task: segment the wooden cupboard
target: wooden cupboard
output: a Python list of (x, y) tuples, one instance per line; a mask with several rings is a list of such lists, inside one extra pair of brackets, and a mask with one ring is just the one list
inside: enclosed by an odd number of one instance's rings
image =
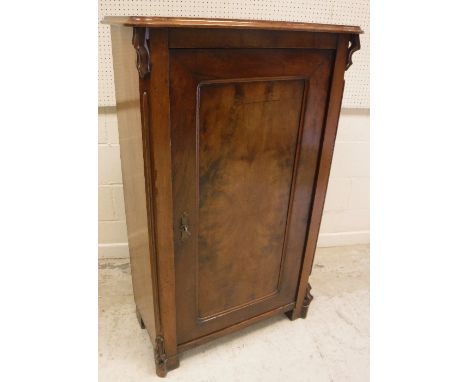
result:
[(328, 180), (344, 85), (344, 72), (351, 64), (352, 54), (359, 49), (360, 27), (264, 21), (145, 17), (105, 17), (104, 22), (111, 25), (111, 30), (125, 203), (133, 285), (138, 321), (147, 330), (154, 348), (157, 374), (161, 376), (179, 365), (178, 354), (190, 348), (277, 314), (285, 313), (290, 319), (305, 318), (312, 298), (308, 281), (312, 266)]

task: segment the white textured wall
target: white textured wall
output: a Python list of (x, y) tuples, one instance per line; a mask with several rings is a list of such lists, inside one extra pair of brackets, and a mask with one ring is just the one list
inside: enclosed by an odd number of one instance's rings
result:
[[(319, 246), (334, 246), (369, 242), (369, 113), (367, 109), (344, 109), (341, 114), (330, 179), (319, 239)], [(99, 256), (104, 257), (121, 257), (128, 256), (128, 252), (120, 157), (117, 122), (116, 113), (100, 113), (99, 118)]]
[(120, 157), (120, 151), (118, 134), (117, 117), (115, 113), (100, 113), (98, 122), (99, 138), (98, 154), (99, 162), (98, 182), (99, 212), (99, 256), (104, 257), (117, 257), (128, 256), (128, 250), (122, 180)]
[(369, 109), (346, 109), (341, 112), (332, 165), (318, 244), (320, 246), (333, 246), (363, 243), (369, 243), (369, 149), (370, 145), (369, 136), (370, 128)]

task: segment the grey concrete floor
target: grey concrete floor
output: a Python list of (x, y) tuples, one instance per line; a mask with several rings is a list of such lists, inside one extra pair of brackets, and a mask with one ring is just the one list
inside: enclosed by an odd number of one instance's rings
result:
[[(186, 352), (180, 357), (180, 368), (169, 372), (166, 381), (214, 382), (286, 381), (340, 382), (369, 381), (369, 246), (351, 246), (318, 249), (312, 274), (310, 280), (314, 297), (309, 309), (308, 317), (291, 322), (283, 315), (272, 318), (230, 335)], [(99, 381), (104, 382), (140, 382), (161, 380), (155, 374), (152, 346), (146, 331), (140, 329), (136, 319), (132, 291), (130, 267), (127, 259), (101, 259), (99, 263)]]

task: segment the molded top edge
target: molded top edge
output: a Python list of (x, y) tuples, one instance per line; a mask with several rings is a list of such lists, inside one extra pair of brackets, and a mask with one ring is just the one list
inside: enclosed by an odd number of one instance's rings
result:
[(225, 19), (194, 18), (176, 17), (158, 17), (136, 16), (106, 16), (102, 21), (103, 24), (118, 25), (132, 27), (175, 28), (185, 27), (196, 28), (220, 28), (243, 29), (257, 29), (274, 30), (297, 31), (340, 33), (359, 34), (363, 33), (362, 29), (358, 26), (308, 23), (281, 21), (255, 20)]

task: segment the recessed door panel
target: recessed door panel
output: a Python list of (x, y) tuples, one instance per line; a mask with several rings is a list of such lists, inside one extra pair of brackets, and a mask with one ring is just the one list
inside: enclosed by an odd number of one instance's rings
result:
[(259, 49), (170, 49), (171, 135), (173, 175), (174, 245), (175, 251), (177, 326), (178, 343), (182, 344), (271, 310), (294, 304), (304, 247), (314, 185), (316, 168), (334, 53), (326, 50)]
[(275, 79), (277, 80), (235, 81), (204, 83), (199, 86), (198, 121), (199, 200), (198, 231), (198, 275), (197, 290), (199, 318), (205, 319), (273, 295), (277, 293), (283, 252), (285, 232), (296, 148), (300, 123), (304, 87), (304, 79)]

